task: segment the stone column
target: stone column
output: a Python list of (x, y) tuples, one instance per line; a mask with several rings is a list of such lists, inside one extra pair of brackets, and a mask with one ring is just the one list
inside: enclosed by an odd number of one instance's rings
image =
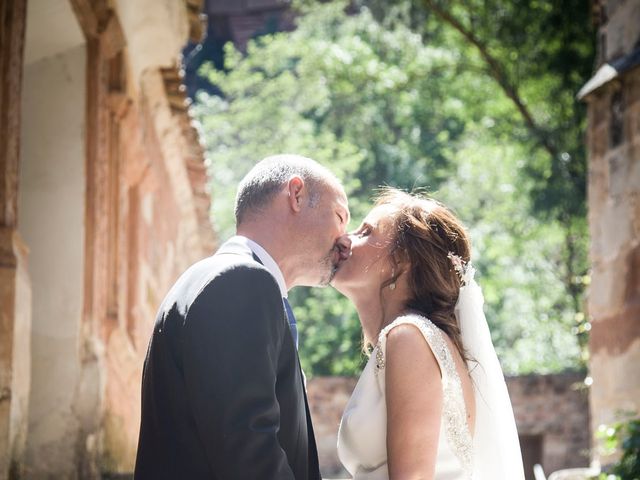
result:
[[(588, 200), (591, 241), (592, 282), (589, 291), (589, 312), (591, 316), (590, 357), (592, 427), (597, 430), (598, 426), (622, 420), (629, 414), (640, 416), (640, 285), (640, 61), (640, 4), (635, 0), (601, 2), (607, 14), (600, 19), (599, 34), (599, 57), (602, 64), (594, 76), (585, 86), (579, 96), (588, 102), (588, 142), (589, 164)], [(597, 447), (592, 456), (604, 464), (610, 463), (613, 458), (603, 458)]]
[(18, 172), (20, 160), (20, 109), (26, 6), (26, 0), (0, 0), (0, 140), (0, 271), (0, 479), (21, 476), (27, 426), (28, 401), (30, 381), (30, 284), (27, 272), (27, 249), (17, 231)]
[[(589, 173), (589, 217), (591, 237), (592, 282), (589, 291), (589, 310), (592, 317), (592, 329), (590, 339), (590, 370), (593, 381), (591, 392), (593, 428), (623, 419), (625, 412), (640, 414), (640, 289), (640, 120), (640, 70), (630, 74), (620, 84), (611, 86), (598, 93), (590, 100), (589, 111), (590, 122), (589, 131), (590, 158)], [(611, 148), (617, 120), (620, 113), (624, 140)]]

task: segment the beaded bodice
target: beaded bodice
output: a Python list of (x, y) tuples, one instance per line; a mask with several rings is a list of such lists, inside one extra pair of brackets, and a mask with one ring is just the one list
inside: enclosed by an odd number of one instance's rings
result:
[(338, 450), (340, 458), (355, 479), (388, 479), (386, 451), (386, 412), (385, 391), (386, 341), (389, 331), (400, 324), (412, 324), (418, 328), (433, 352), (441, 370), (443, 391), (443, 404), (441, 428), (436, 468), (436, 479), (451, 480), (465, 480), (470, 478), (473, 466), (473, 442), (467, 422), (467, 415), (460, 377), (457, 372), (455, 362), (442, 331), (426, 318), (413, 314), (400, 317), (383, 329), (380, 333), (378, 342), (345, 410), (339, 431)]

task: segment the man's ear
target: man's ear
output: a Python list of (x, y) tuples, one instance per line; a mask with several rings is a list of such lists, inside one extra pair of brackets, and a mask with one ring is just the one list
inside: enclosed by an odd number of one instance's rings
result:
[(296, 175), (289, 179), (287, 187), (288, 189), (288, 202), (291, 209), (296, 213), (301, 211), (302, 207), (303, 195), (305, 187), (304, 180), (300, 176)]

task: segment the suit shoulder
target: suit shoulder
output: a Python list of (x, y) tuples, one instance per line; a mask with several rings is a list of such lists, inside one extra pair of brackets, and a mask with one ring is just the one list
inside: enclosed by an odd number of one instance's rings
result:
[(217, 291), (226, 292), (234, 290), (265, 292), (272, 294), (279, 291), (276, 280), (265, 267), (248, 256), (240, 255), (214, 255), (197, 262), (188, 268), (179, 278), (167, 294), (161, 306), (161, 311), (166, 311), (173, 305), (179, 305), (181, 311), (186, 311), (189, 307), (203, 292)]
[(246, 292), (263, 293), (276, 295), (280, 297), (277, 281), (266, 267), (248, 256), (231, 254), (218, 254), (205, 260), (203, 267), (207, 274), (207, 278), (202, 282), (200, 291), (221, 290), (223, 291), (233, 289)]
[(246, 286), (256, 283), (262, 286), (271, 285), (277, 290), (279, 290), (277, 282), (269, 270), (259, 263), (252, 261), (241, 261), (239, 262), (233, 262), (220, 271), (214, 280), (235, 283), (243, 283), (247, 282)]
[(266, 268), (256, 262), (233, 262), (220, 271), (206, 282), (201, 283), (190, 304), (189, 312), (198, 315), (204, 312), (215, 312), (222, 317), (247, 316), (251, 319), (267, 317), (280, 320), (284, 314), (282, 299), (279, 287), (276, 280)]

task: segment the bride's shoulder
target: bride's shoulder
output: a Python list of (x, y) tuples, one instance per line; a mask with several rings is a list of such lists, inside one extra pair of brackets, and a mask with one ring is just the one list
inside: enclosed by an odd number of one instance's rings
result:
[(376, 352), (376, 360), (378, 368), (382, 368), (389, 361), (399, 367), (403, 365), (408, 368), (424, 367), (424, 373), (428, 371), (439, 375), (438, 364), (432, 345), (432, 339), (437, 333), (432, 329), (436, 329), (432, 322), (422, 315), (416, 314), (406, 314), (398, 317), (392, 322), (383, 328), (379, 336)]
[(384, 342), (393, 330), (393, 336), (399, 336), (401, 332), (407, 332), (407, 334), (427, 334), (431, 335), (433, 330), (437, 328), (427, 317), (417, 313), (408, 313), (397, 317), (390, 323), (383, 328), (380, 333), (378, 339), (379, 342)]
[(378, 345), (381, 349), (386, 350), (389, 343), (397, 345), (401, 347), (408, 346), (415, 343), (424, 344), (424, 339), (431, 346), (431, 339), (438, 335), (437, 327), (426, 317), (417, 313), (409, 313), (397, 317), (382, 329), (378, 338)]

